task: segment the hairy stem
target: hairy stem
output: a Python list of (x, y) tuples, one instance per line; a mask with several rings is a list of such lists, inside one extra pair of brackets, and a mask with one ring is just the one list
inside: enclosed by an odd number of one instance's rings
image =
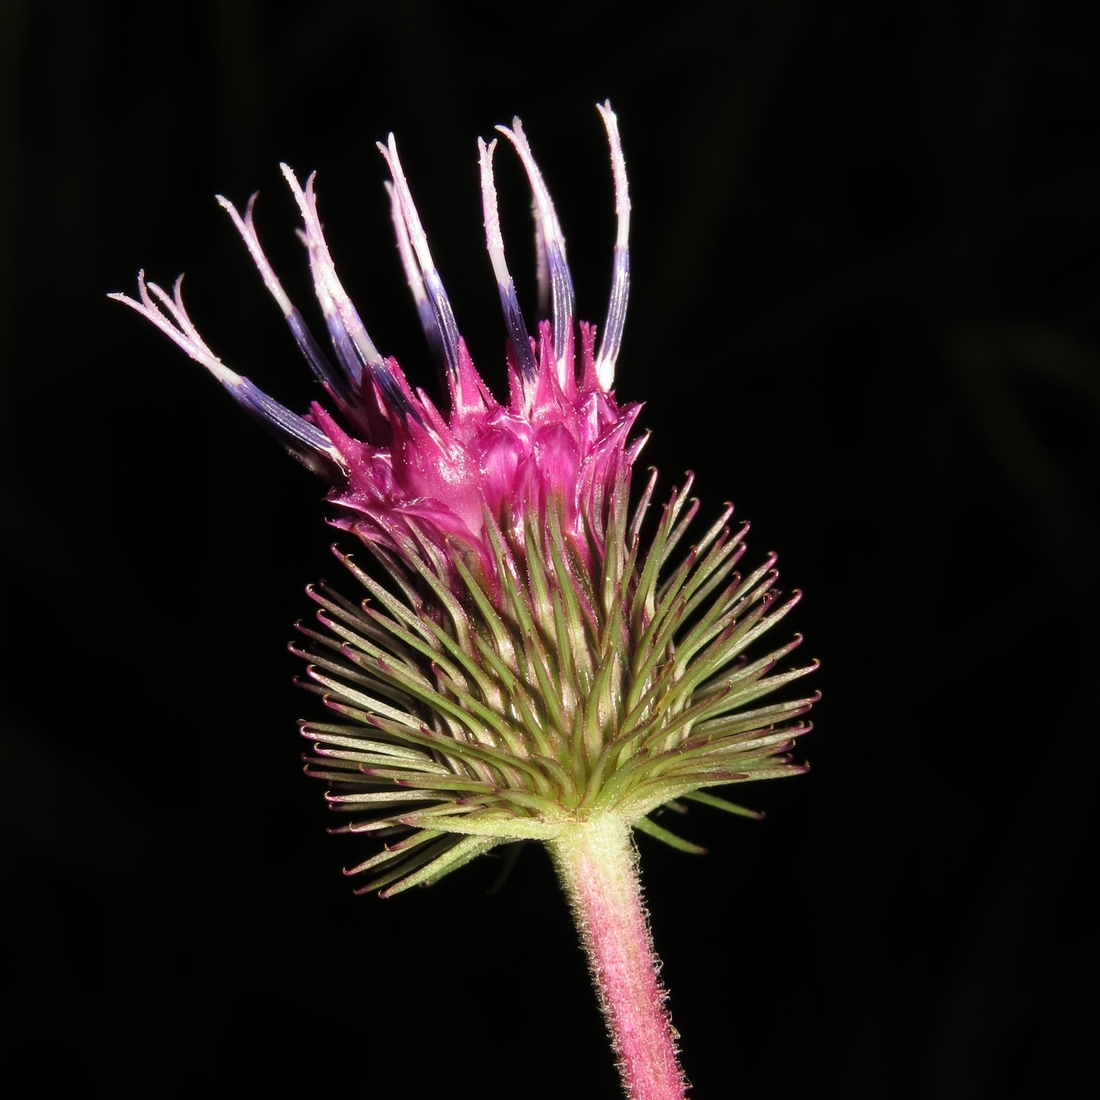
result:
[(629, 826), (610, 813), (592, 821), (580, 823), (550, 844), (553, 859), (571, 906), (618, 1062), (626, 1096), (631, 1100), (684, 1100), (686, 1085), (676, 1057), (675, 1036), (657, 975), (658, 963), (654, 953), (647, 915), (642, 905), (637, 856)]

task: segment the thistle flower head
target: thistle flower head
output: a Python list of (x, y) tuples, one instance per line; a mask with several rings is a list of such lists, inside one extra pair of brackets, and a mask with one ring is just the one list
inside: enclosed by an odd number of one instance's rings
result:
[(282, 288), (258, 241), (251, 198), (243, 214), (220, 197), (327, 397), (300, 418), (221, 363), (198, 334), (183, 305), (178, 280), (171, 295), (139, 276), (137, 299), (113, 296), (136, 309), (209, 370), (244, 408), (276, 433), (291, 452), (329, 480), (334, 525), (358, 537), (380, 565), (386, 583), (337, 551), (367, 594), (357, 603), (321, 585), (312, 589), (321, 629), (300, 626), (309, 679), (336, 719), (301, 726), (314, 746), (306, 770), (330, 783), (329, 804), (350, 819), (339, 831), (374, 834), (388, 843), (349, 873), (370, 873), (364, 888), (391, 892), (433, 880), (502, 841), (530, 838), (551, 840), (571, 824), (609, 813), (678, 847), (699, 851), (650, 819), (660, 807), (684, 798), (747, 813), (702, 789), (800, 771), (786, 756), (812, 698), (760, 704), (762, 699), (812, 668), (776, 669), (800, 639), (759, 655), (749, 650), (799, 599), (779, 600), (773, 557), (744, 574), (738, 570), (747, 525), (733, 531), (729, 505), (679, 559), (675, 556), (699, 508), (687, 485), (671, 494), (648, 541), (641, 534), (657, 478), (652, 473), (632, 512), (629, 505), (631, 470), (644, 440), (629, 438), (639, 406), (619, 406), (612, 389), (626, 312), (629, 277), (627, 180), (616, 119), (608, 103), (600, 108), (610, 143), (618, 222), (611, 299), (598, 346), (594, 327), (575, 320), (573, 290), (561, 226), (519, 120), (499, 131), (521, 158), (534, 196), (541, 322), (528, 329), (505, 258), (492, 171), (496, 142), (479, 142), (485, 237), (507, 329), (508, 400), (495, 399), (472, 363), (435, 265), (391, 135), (384, 147), (398, 251), (447, 397), (446, 413), (375, 346), (337, 275), (319, 220), (312, 175), (304, 186), (283, 166), (304, 223), (301, 233), (331, 348), (326, 354)]

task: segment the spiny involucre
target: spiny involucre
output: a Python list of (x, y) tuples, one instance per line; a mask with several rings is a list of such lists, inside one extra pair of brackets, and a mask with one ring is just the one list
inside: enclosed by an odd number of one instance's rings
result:
[(302, 629), (309, 678), (336, 720), (301, 724), (314, 747), (306, 771), (330, 783), (328, 800), (350, 820), (340, 831), (375, 834), (383, 850), (348, 871), (387, 894), (434, 880), (500, 843), (518, 839), (552, 840), (569, 827), (607, 814), (681, 848), (700, 851), (651, 820), (655, 810), (683, 798), (747, 814), (703, 789), (803, 771), (786, 757), (813, 698), (761, 702), (814, 667), (776, 668), (800, 638), (758, 655), (750, 647), (785, 615), (799, 595), (779, 601), (773, 557), (742, 575), (745, 527), (730, 530), (731, 505), (676, 559), (698, 507), (687, 485), (673, 491), (648, 539), (641, 532), (655, 486), (654, 471), (630, 511), (631, 470), (644, 440), (629, 437), (640, 406), (618, 404), (612, 388), (627, 306), (629, 200), (616, 116), (600, 106), (610, 145), (618, 223), (611, 298), (599, 346), (593, 326), (574, 322), (574, 295), (561, 226), (519, 120), (499, 129), (522, 160), (534, 195), (540, 320), (532, 337), (520, 309), (500, 234), (492, 166), (496, 142), (478, 142), (486, 240), (507, 327), (508, 401), (496, 401), (470, 359), (436, 268), (392, 138), (380, 148), (390, 168), (392, 213), (400, 257), (450, 405), (446, 414), (376, 347), (337, 276), (319, 221), (312, 175), (303, 189), (288, 166), (282, 169), (299, 208), (313, 283), (332, 347), (326, 354), (288, 298), (259, 245), (250, 200), (244, 214), (220, 197), (327, 397), (300, 418), (221, 363), (199, 335), (184, 309), (178, 280), (171, 296), (139, 275), (137, 300), (117, 294), (211, 372), (243, 407), (275, 431), (289, 450), (330, 482), (335, 525), (360, 538), (382, 568), (371, 575), (346, 555), (340, 558), (367, 592), (357, 603), (323, 586), (312, 589), (322, 630)]

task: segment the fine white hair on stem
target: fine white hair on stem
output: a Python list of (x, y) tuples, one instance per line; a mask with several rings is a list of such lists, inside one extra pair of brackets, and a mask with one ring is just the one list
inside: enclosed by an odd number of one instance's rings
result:
[(448, 371), (456, 386), (460, 385), (458, 362), (459, 334), (452, 308), (431, 255), (426, 235), (417, 212), (399, 157), (395, 138), (391, 132), (387, 145), (376, 144), (388, 164), (408, 238), (419, 265), (424, 287), (433, 310), (442, 345)]
[(597, 106), (606, 128), (610, 149), (614, 181), (617, 227), (611, 292), (605, 324), (596, 361), (596, 373), (598, 382), (605, 391), (610, 390), (614, 380), (615, 363), (620, 349), (626, 316), (630, 276), (629, 265), (629, 231), (630, 209), (626, 170), (616, 116), (608, 100)]
[(482, 138), (478, 138), (480, 178), (487, 249), (496, 280), (502, 308), (518, 366), (525, 382), (532, 381), (537, 375), (537, 364), (519, 305), (514, 282), (507, 265), (501, 231), (492, 161), (497, 142), (496, 138), (487, 145)]
[(520, 119), (515, 117), (511, 129), (500, 125), (496, 129), (512, 143), (521, 159), (528, 177), (534, 200), (549, 273), (554, 351), (560, 381), (563, 385), (572, 365), (567, 360), (571, 342), (574, 307), (574, 293), (565, 250), (565, 242), (550, 195), (529, 146)]

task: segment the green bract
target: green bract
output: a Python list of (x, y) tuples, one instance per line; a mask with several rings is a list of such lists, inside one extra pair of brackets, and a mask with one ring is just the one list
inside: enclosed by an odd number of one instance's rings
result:
[[(654, 484), (652, 479), (630, 523), (624, 485), (611, 504), (605, 529), (589, 531), (591, 542), (605, 550), (589, 574), (550, 507), (545, 530), (529, 515), (524, 545), (510, 545), (490, 515), (484, 518), (495, 558), (496, 578), (477, 578), (458, 556), (447, 562), (409, 542), (396, 554), (370, 545), (401, 595), (389, 591), (347, 558), (343, 560), (368, 593), (359, 606), (324, 588), (312, 591), (324, 632), (307, 630), (310, 679), (343, 723), (304, 722), (302, 734), (316, 743), (306, 771), (331, 783), (330, 804), (354, 819), (339, 831), (372, 833), (386, 841), (385, 849), (347, 872), (371, 876), (361, 890), (390, 894), (437, 879), (499, 843), (523, 839), (552, 840), (572, 824), (609, 813), (676, 847), (700, 851), (650, 820), (654, 810), (684, 797), (735, 812), (747, 812), (700, 789), (802, 772), (784, 755), (808, 726), (795, 720), (810, 708), (812, 697), (761, 705), (759, 701), (815, 668), (773, 671), (801, 639), (754, 658), (745, 652), (798, 602), (798, 594), (779, 604), (773, 557), (745, 577), (735, 571), (747, 527), (730, 535), (728, 508), (673, 569), (668, 566), (699, 505), (675, 490), (647, 548), (639, 533)], [(463, 585), (452, 590), (448, 565), (457, 568)]]

